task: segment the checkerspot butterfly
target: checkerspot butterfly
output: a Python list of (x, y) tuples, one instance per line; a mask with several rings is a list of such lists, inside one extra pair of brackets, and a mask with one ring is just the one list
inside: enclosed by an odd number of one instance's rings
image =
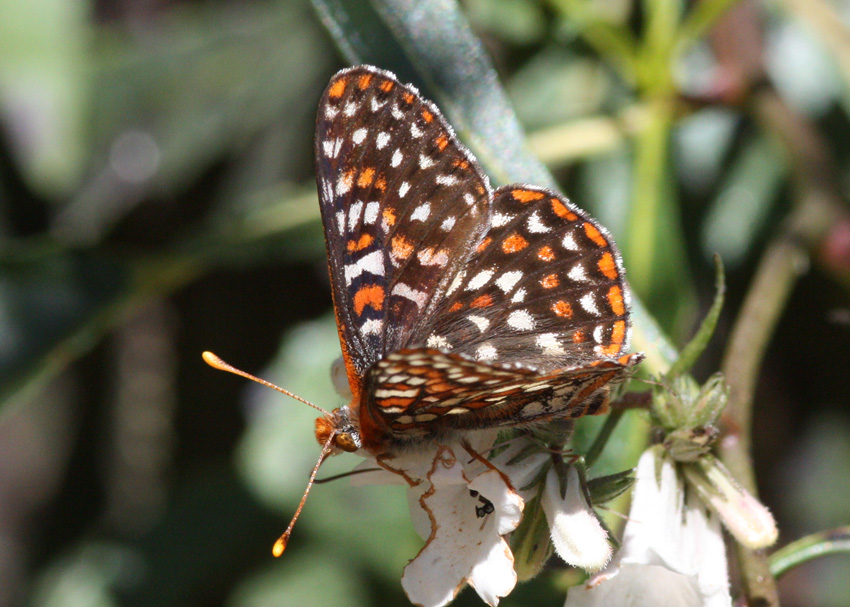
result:
[[(370, 66), (355, 66), (334, 75), (319, 103), (315, 142), (316, 170), (336, 319), (348, 381), (353, 396), (350, 403), (316, 420), (316, 437), (324, 449), (313, 474), (328, 453), (362, 449), (374, 455), (387, 455), (416, 443), (462, 431), (525, 425), (605, 412), (612, 383), (623, 380), (643, 356), (629, 353), (629, 294), (619, 253), (607, 230), (557, 192), (535, 186), (511, 185), (492, 190), (487, 177), (434, 104), (422, 98), (414, 87), (400, 83), (393, 74)], [(292, 525), (274, 548), (282, 553)]]

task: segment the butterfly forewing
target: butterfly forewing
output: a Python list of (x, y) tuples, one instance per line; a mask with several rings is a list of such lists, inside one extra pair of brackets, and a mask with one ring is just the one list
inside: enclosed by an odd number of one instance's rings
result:
[(341, 71), (331, 81), (319, 106), (316, 139), (317, 176), (338, 325), (351, 383), (357, 384), (375, 362), (407, 345), (421, 333), (445, 291), (489, 226), (489, 207), (492, 194), (487, 180), (467, 150), (461, 146), (436, 107), (420, 98), (416, 89), (399, 83), (390, 73), (363, 66)]

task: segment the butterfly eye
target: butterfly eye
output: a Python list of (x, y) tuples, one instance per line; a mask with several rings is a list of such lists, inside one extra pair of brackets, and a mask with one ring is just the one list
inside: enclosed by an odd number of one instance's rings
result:
[(348, 432), (340, 432), (335, 436), (334, 441), (335, 446), (347, 452), (356, 452), (360, 447), (359, 442), (353, 434)]

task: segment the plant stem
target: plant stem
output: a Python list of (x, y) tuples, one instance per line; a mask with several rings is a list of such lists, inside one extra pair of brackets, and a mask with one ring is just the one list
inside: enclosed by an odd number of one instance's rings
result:
[[(839, 211), (840, 203), (837, 199), (828, 156), (814, 129), (770, 90), (754, 97), (753, 111), (763, 127), (782, 144), (789, 158), (796, 194), (796, 207), (781, 230), (767, 247), (757, 268), (753, 281), (731, 335), (722, 368), (730, 387), (730, 397), (722, 419), (725, 435), (719, 446), (720, 456), (735, 478), (755, 495), (756, 489), (750, 454), (752, 415), (757, 378), (764, 354), (797, 279), (806, 265), (809, 245), (820, 240)], [(738, 544), (738, 556), (745, 595), (751, 605), (779, 606), (779, 601), (775, 583), (764, 551), (752, 551)]]

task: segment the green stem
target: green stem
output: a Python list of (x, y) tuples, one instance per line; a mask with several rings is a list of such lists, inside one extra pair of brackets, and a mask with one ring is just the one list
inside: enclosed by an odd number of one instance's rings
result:
[(841, 553), (845, 554), (850, 553), (850, 525), (839, 528), (812, 534), (799, 539), (776, 551), (770, 558), (770, 565), (772, 574), (777, 577), (800, 565), (819, 557)]
[[(764, 354), (797, 279), (807, 259), (807, 245), (820, 241), (841, 206), (832, 177), (830, 159), (814, 128), (792, 111), (773, 92), (767, 91), (754, 98), (753, 110), (765, 130), (783, 144), (790, 162), (797, 192), (797, 206), (784, 227), (765, 250), (729, 340), (722, 367), (730, 388), (730, 397), (722, 419), (726, 437), (719, 444), (719, 454), (735, 478), (755, 496), (757, 492), (750, 454), (750, 438), (755, 388)], [(744, 591), (751, 604), (774, 606), (779, 604), (776, 586), (765, 554), (738, 545), (737, 549)]]

